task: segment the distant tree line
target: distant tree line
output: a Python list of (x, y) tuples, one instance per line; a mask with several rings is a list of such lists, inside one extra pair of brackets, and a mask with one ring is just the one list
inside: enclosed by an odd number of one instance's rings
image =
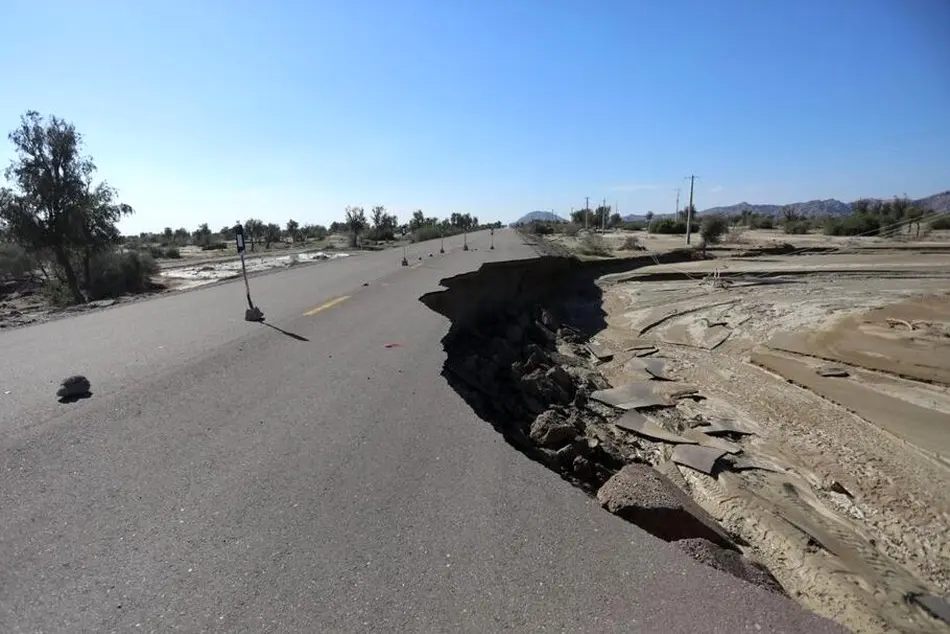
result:
[(797, 213), (794, 207), (785, 205), (777, 215), (771, 216), (752, 213), (747, 210), (732, 219), (734, 225), (756, 229), (780, 229), (788, 234), (802, 234), (818, 232), (833, 236), (864, 236), (895, 237), (901, 235), (920, 237), (922, 226), (931, 230), (950, 229), (950, 222), (946, 217), (927, 219), (930, 210), (916, 205), (906, 197), (895, 197), (891, 200), (860, 199), (851, 203), (851, 210), (849, 214), (806, 217)]
[[(900, 235), (919, 237), (923, 227), (932, 230), (950, 230), (950, 216), (928, 217), (932, 210), (921, 208), (905, 197), (896, 197), (889, 201), (863, 199), (852, 202), (850, 214), (809, 217), (799, 214), (793, 206), (785, 206), (776, 214), (761, 214), (746, 210), (735, 216), (705, 215), (700, 216), (686, 207), (675, 214), (657, 217), (651, 212), (645, 213), (643, 221), (625, 221), (618, 214), (612, 213), (609, 206), (592, 210), (584, 209), (573, 211), (568, 222), (540, 220), (527, 223), (523, 229), (541, 235), (559, 233), (574, 236), (586, 227), (591, 231), (597, 231), (602, 227), (603, 219), (607, 217), (606, 228), (611, 230), (646, 231), (650, 233), (679, 235), (687, 233), (687, 214), (692, 211), (691, 232), (702, 235), (704, 230), (709, 238), (715, 235), (722, 236), (729, 227), (772, 230), (779, 229), (788, 234), (801, 234), (816, 232), (837, 236), (871, 236), (894, 237)], [(715, 223), (706, 219), (716, 217)]]
[[(118, 192), (104, 180), (97, 180), (94, 160), (83, 153), (83, 138), (74, 125), (55, 116), (44, 117), (33, 110), (21, 116), (19, 126), (7, 135), (14, 148), (14, 157), (4, 172), (6, 184), (0, 188), (0, 291), (13, 284), (41, 285), (55, 303), (70, 304), (150, 290), (151, 276), (158, 272), (157, 258), (179, 258), (184, 247), (209, 251), (226, 250), (233, 244), (234, 226), (224, 226), (214, 231), (206, 222), (193, 231), (183, 228), (165, 227), (161, 232), (122, 236), (117, 226), (121, 219), (134, 213), (133, 207), (118, 200)], [(501, 227), (501, 222), (485, 226), (470, 214), (453, 213), (446, 219), (425, 216), (419, 209), (403, 225), (381, 205), (376, 205), (366, 214), (362, 207), (346, 207), (344, 220), (330, 225), (302, 224), (291, 218), (284, 226), (251, 217), (243, 222), (246, 239), (252, 252), (260, 245), (269, 249), (275, 242), (296, 243), (325, 241), (332, 232), (347, 235), (351, 245), (386, 242), (401, 239), (418, 241), (489, 227)]]
[(347, 234), (352, 247), (368, 243), (404, 239), (415, 242), (450, 236), (491, 227), (500, 228), (502, 223), (481, 224), (477, 218), (469, 214), (453, 213), (446, 219), (426, 216), (422, 210), (415, 210), (406, 223), (400, 224), (396, 215), (387, 213), (384, 206), (376, 206), (372, 208), (369, 221), (363, 208), (358, 206), (348, 206), (345, 210), (345, 216), (343, 222), (335, 222), (330, 225), (330, 233)]

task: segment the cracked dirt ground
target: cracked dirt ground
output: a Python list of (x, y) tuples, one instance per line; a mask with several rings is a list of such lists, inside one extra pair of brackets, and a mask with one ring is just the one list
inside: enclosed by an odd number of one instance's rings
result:
[[(812, 609), (861, 632), (947, 632), (950, 628), (913, 604), (913, 595), (950, 595), (950, 297), (950, 263), (946, 256), (900, 256), (900, 262), (887, 262), (893, 274), (883, 275), (878, 256), (800, 256), (733, 265), (743, 273), (714, 286), (706, 275), (712, 267), (727, 273), (730, 264), (646, 267), (634, 273), (602, 280), (607, 327), (594, 337), (604, 362), (598, 368), (613, 386), (642, 378), (635, 343), (655, 345), (654, 357), (666, 358), (666, 373), (698, 390), (700, 398), (678, 401), (675, 407), (645, 413), (665, 429), (683, 434), (702, 422), (728, 421), (749, 432), (733, 438), (738, 454), (759, 468), (723, 470), (713, 477), (685, 467), (675, 467), (694, 498), (732, 533), (742, 536), (790, 594)], [(660, 459), (670, 456), (677, 443), (661, 443)], [(679, 281), (655, 281), (674, 269), (681, 273)], [(781, 276), (783, 267), (796, 274)]]

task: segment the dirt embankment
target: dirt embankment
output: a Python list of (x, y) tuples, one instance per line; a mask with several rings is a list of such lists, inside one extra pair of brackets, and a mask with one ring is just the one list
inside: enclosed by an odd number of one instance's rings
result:
[[(581, 262), (569, 257), (544, 256), (536, 260), (488, 264), (478, 271), (442, 281), (447, 289), (422, 296), (421, 301), (453, 322), (443, 342), (448, 357), (442, 374), (457, 392), (515, 448), (596, 497), (605, 509), (680, 547), (696, 560), (788, 596), (858, 632), (941, 632), (949, 630), (934, 614), (943, 610), (938, 572), (919, 574), (900, 548), (890, 543), (900, 535), (875, 536), (865, 525), (848, 519), (874, 513), (853, 499), (855, 485), (842, 475), (789, 468), (780, 451), (765, 451), (777, 442), (759, 422), (732, 412), (719, 392), (731, 386), (747, 397), (739, 385), (708, 382), (705, 357), (687, 358), (678, 352), (692, 346), (704, 354), (737, 346), (736, 329), (751, 319), (736, 297), (699, 297), (674, 307), (642, 304), (634, 313), (642, 328), (638, 337), (611, 340), (611, 306), (617, 299), (603, 294), (625, 272), (658, 264), (674, 265), (694, 260), (693, 252), (685, 250), (617, 261)], [(712, 359), (713, 365), (728, 365), (734, 377), (755, 371), (752, 365)], [(782, 297), (784, 287), (760, 281), (761, 287)], [(680, 324), (684, 314), (694, 315), (702, 327)], [(694, 286), (696, 276), (678, 276)], [(775, 328), (775, 317), (764, 322)], [(787, 446), (801, 445), (794, 437)]]

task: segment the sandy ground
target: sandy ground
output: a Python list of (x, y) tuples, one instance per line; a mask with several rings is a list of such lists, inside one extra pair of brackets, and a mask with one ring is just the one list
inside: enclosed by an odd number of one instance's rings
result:
[[(211, 263), (205, 262), (172, 268), (163, 269), (155, 278), (172, 290), (181, 290), (196, 287), (235, 277), (241, 274), (241, 259), (230, 259)], [(278, 255), (270, 253), (246, 255), (245, 262), (248, 274), (277, 268), (284, 268), (304, 263), (349, 257), (349, 253), (334, 251), (312, 251)]]
[[(802, 235), (789, 235), (780, 230), (756, 230), (734, 229), (723, 238), (722, 244), (715, 246), (716, 251), (768, 246), (790, 243), (798, 247), (823, 247), (840, 249), (897, 248), (923, 248), (950, 243), (950, 232), (938, 231), (919, 239), (909, 235), (901, 239), (888, 239), (873, 237), (852, 237), (828, 236), (818, 233)], [(612, 256), (637, 255), (636, 251), (624, 250), (623, 245), (630, 238), (635, 238), (640, 247), (651, 252), (661, 252), (687, 246), (684, 235), (666, 235), (652, 234), (645, 231), (614, 231), (600, 234)], [(558, 234), (544, 237), (548, 240), (564, 246), (574, 252), (579, 252), (584, 233), (573, 236)], [(691, 247), (699, 244), (700, 238), (696, 233), (691, 236)]]
[[(255, 250), (251, 252), (249, 244), (247, 254), (250, 257), (287, 255), (293, 253), (301, 253), (322, 250), (347, 250), (349, 246), (349, 239), (346, 235), (332, 234), (322, 241), (312, 241), (305, 243), (274, 242), (269, 249), (265, 249), (262, 243), (257, 244)], [(199, 247), (191, 245), (180, 247), (179, 252), (182, 258), (170, 259), (158, 259), (161, 268), (178, 268), (200, 263), (212, 263), (233, 260), (239, 257), (233, 240), (230, 240), (226, 249), (218, 251), (204, 251)]]
[[(42, 322), (89, 310), (140, 300), (160, 292), (172, 292), (190, 289), (241, 276), (241, 261), (235, 257), (219, 258), (211, 260), (205, 259), (197, 261), (177, 260), (177, 266), (161, 268), (151, 280), (156, 283), (156, 292), (98, 301), (66, 308), (57, 308), (50, 305), (39, 286), (0, 289), (0, 329), (13, 328)], [(249, 274), (339, 258), (350, 257), (350, 253), (343, 251), (324, 251), (266, 252), (246, 255), (246, 266)]]
[[(646, 340), (655, 344), (673, 379), (697, 387), (702, 398), (679, 400), (675, 408), (654, 411), (650, 419), (671, 431), (686, 435), (701, 421), (730, 421), (749, 432), (718, 443), (755, 468), (725, 470), (714, 477), (676, 466), (691, 494), (732, 532), (744, 539), (790, 593), (807, 606), (859, 632), (950, 632), (950, 627), (906, 599), (914, 593), (950, 596), (950, 251), (910, 248), (894, 251), (848, 248), (832, 254), (717, 259), (673, 266), (656, 266), (601, 280), (608, 326), (596, 339), (616, 353), (600, 370), (615, 387), (643, 377), (632, 347)], [(659, 459), (668, 458), (676, 445), (661, 443)], [(831, 366), (848, 376), (823, 376), (817, 372)]]

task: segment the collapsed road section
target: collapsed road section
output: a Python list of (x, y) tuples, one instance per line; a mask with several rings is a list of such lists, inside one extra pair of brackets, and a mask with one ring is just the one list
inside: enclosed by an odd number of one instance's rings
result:
[[(744, 555), (738, 538), (729, 535), (667, 475), (652, 466), (649, 446), (627, 437), (616, 423), (623, 410), (600, 402), (611, 387), (588, 361), (587, 334), (604, 326), (600, 292), (595, 280), (603, 275), (655, 263), (651, 256), (636, 260), (583, 263), (571, 258), (544, 256), (535, 260), (484, 264), (478, 271), (443, 280), (448, 290), (427, 294), (420, 299), (431, 309), (449, 318), (452, 325), (442, 342), (448, 355), (442, 375), (484, 421), (488, 421), (513, 447), (557, 472), (566, 480), (596, 496), (606, 509), (662, 539), (674, 542), (698, 560), (776, 592), (783, 590), (766, 569)], [(692, 260), (692, 251), (682, 250), (659, 256), (661, 262), (672, 263)], [(666, 400), (690, 395), (673, 390), (653, 397)]]
[[(833, 540), (814, 528), (807, 500), (815, 497), (808, 482), (783, 473), (778, 491), (786, 499), (770, 503), (757, 524), (763, 531), (737, 530), (729, 508), (710, 500), (708, 482), (749, 491), (745, 478), (766, 478), (785, 470), (756, 450), (755, 428), (705, 410), (702, 390), (680, 379), (684, 374), (648, 335), (606, 347), (600, 334), (609, 328), (605, 290), (618, 274), (658, 264), (674, 266), (697, 258), (693, 250), (680, 250), (636, 258), (585, 262), (570, 257), (545, 255), (534, 260), (485, 264), (477, 271), (442, 280), (445, 289), (424, 295), (420, 301), (452, 322), (442, 342), (447, 355), (442, 375), (482, 419), (490, 423), (513, 447), (596, 498), (604, 509), (675, 545), (699, 561), (774, 592), (783, 593), (856, 631), (945, 631), (937, 617), (944, 604), (914, 577), (885, 557), (863, 558), (881, 574), (835, 575), (843, 560)], [(702, 313), (714, 306), (731, 306), (737, 299), (702, 296), (672, 312), (652, 308), (643, 335), (681, 314), (701, 313), (703, 345), (720, 346), (722, 325)], [(620, 363), (624, 380), (605, 370)], [(851, 537), (830, 531), (847, 544)]]

